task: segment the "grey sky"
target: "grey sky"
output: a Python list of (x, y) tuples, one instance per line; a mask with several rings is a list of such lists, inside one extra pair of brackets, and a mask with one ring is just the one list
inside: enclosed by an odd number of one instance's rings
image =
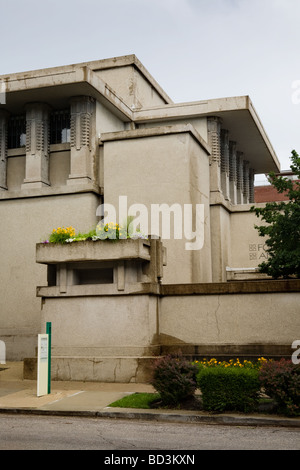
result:
[(105, 58), (134, 53), (175, 102), (193, 101), (230, 96), (249, 95), (252, 100), (281, 163), (282, 169), (289, 169), (291, 152), (294, 148), (300, 154), (300, 68), (299, 57), (300, 35), (300, 0), (0, 0), (1, 27), (0, 32), (1, 47), (0, 74), (4, 74)]

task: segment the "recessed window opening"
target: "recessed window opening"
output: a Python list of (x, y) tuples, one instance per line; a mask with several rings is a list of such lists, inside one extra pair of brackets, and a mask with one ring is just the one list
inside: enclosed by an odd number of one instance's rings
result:
[(79, 269), (75, 271), (78, 285), (101, 284), (111, 284), (114, 282), (113, 275), (113, 268), (95, 268), (93, 269)]
[(55, 111), (51, 113), (50, 120), (50, 144), (57, 144), (70, 142), (70, 109), (62, 110)]
[(24, 114), (19, 116), (11, 116), (9, 120), (8, 127), (8, 147), (9, 149), (25, 147), (26, 143), (26, 118)]

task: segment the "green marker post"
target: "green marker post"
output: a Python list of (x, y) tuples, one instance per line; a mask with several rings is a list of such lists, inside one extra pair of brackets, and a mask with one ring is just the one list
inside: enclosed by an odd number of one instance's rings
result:
[(48, 334), (48, 394), (52, 393), (51, 392), (51, 340), (52, 326), (51, 322), (47, 322), (46, 325), (46, 334)]

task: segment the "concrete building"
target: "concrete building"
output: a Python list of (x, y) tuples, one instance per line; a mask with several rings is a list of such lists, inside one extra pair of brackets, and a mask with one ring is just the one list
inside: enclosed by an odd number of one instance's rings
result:
[[(287, 331), (278, 336), (279, 323), (265, 342), (266, 325), (255, 338), (243, 328), (224, 336), (208, 322), (207, 336), (182, 327), (189, 312), (180, 306), (175, 322), (171, 318), (176, 306), (170, 290), (175, 286), (197, 286), (195, 293), (204, 296), (203, 285), (207, 286), (213, 302), (200, 310), (210, 317), (216, 309), (222, 287), (237, 279), (260, 278), (255, 269), (266, 255), (254, 225), (257, 221), (249, 210), (254, 201), (254, 175), (280, 170), (277, 157), (249, 97), (245, 96), (175, 104), (134, 55), (48, 69), (1, 76), (0, 81), (5, 92), (5, 100), (0, 106), (0, 251), (0, 339), (5, 342), (8, 361), (34, 356), (37, 336), (47, 320), (53, 321), (54, 340), (53, 351), (69, 368), (72, 358), (76, 360), (74, 377), (84, 377), (79, 371), (82, 358), (119, 358), (105, 363), (105, 370), (121, 370), (120, 359), (126, 357), (132, 371), (119, 376), (119, 380), (139, 380), (133, 371), (141, 358), (160, 354), (163, 344), (224, 345), (275, 344), (286, 347), (292, 339), (294, 316)], [(197, 207), (201, 207), (201, 244), (195, 247), (195, 227), (186, 230), (184, 211), (172, 222), (169, 236), (164, 237), (161, 223), (154, 235), (159, 236), (163, 246), (153, 241), (126, 254), (114, 247), (106, 257), (95, 253), (92, 259), (88, 248), (61, 247), (54, 248), (73, 250), (73, 255), (65, 251), (54, 256), (49, 246), (35, 248), (58, 226), (73, 226), (78, 231), (88, 231), (99, 222), (99, 206), (104, 203), (112, 205), (120, 216), (120, 200), (125, 201), (128, 208), (146, 207), (149, 227), (153, 227), (150, 219), (152, 208), (165, 209), (171, 220), (176, 208), (191, 208), (190, 219), (196, 221)], [(114, 377), (102, 368), (98, 375), (91, 372), (83, 378)], [(293, 316), (295, 302), (299, 302), (299, 285), (289, 305)], [(99, 269), (107, 269), (104, 277), (95, 271), (87, 273), (94, 261)], [(105, 318), (98, 316), (99, 309), (115, 313)], [(189, 304), (196, 315), (195, 297), (189, 297)], [(243, 286), (239, 303), (249, 290)], [(185, 236), (177, 237), (174, 233), (179, 227)], [(162, 289), (172, 297), (162, 299)], [(275, 318), (280, 319), (281, 302)], [(229, 301), (226, 312), (232, 307)]]

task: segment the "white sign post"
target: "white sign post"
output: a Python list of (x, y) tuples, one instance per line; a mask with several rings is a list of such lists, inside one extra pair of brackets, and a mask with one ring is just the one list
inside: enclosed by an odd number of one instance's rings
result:
[(42, 396), (48, 394), (48, 348), (49, 334), (38, 334), (38, 352), (37, 385), (37, 396)]
[(0, 341), (0, 364), (6, 364), (6, 346), (4, 342), (5, 341)]

